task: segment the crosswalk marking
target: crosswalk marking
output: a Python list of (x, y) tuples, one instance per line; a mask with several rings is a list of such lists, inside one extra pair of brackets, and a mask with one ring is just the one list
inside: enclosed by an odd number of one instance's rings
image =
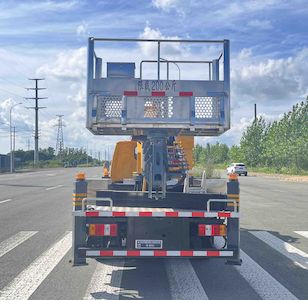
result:
[(276, 250), (290, 259), (297, 265), (304, 269), (308, 269), (308, 254), (288, 243), (265, 231), (248, 231), (252, 234)]
[(300, 235), (306, 238), (308, 238), (308, 231), (294, 231), (295, 233)]
[[(121, 285), (122, 275), (124, 267), (124, 259), (120, 259), (118, 260), (112, 260), (112, 264), (109, 265), (99, 262), (98, 263), (84, 297), (84, 300), (103, 299), (118, 300), (121, 292)], [(131, 298), (138, 298), (138, 294)]]
[(45, 189), (46, 191), (56, 189), (64, 186), (62, 185), (59, 185), (51, 187)]
[(241, 257), (243, 261), (242, 265), (235, 267), (237, 270), (256, 292), (262, 299), (267, 300), (277, 299), (284, 300), (296, 300), (297, 298), (287, 289), (275, 279), (266, 271), (243, 251), (241, 249)]
[(184, 300), (188, 299), (193, 300), (198, 300), (200, 299), (207, 300), (208, 298), (196, 273), (189, 260), (190, 259), (167, 259), (165, 262), (166, 271), (169, 283), (171, 294), (173, 300)]
[(6, 199), (1, 201), (0, 200), (0, 204), (12, 201), (12, 199)]
[(0, 257), (1, 257), (15, 248), (19, 245), (27, 240), (38, 232), (39, 231), (21, 231), (9, 238), (0, 243)]
[(71, 247), (72, 241), (72, 235), (70, 231), (62, 239), (57, 242), (34, 261), (14, 279), (11, 283), (0, 292), (0, 300), (23, 300), (28, 299), (44, 280), (48, 275), (67, 253)]

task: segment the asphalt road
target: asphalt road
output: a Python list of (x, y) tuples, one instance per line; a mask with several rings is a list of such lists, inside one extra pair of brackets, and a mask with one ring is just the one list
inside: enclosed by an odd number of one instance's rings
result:
[[(241, 195), (241, 242), (243, 265), (239, 267), (225, 265), (222, 260), (178, 259), (109, 260), (102, 261), (90, 260), (87, 266), (73, 268), (70, 262), (71, 256), (71, 198), (74, 174), (79, 170), (75, 168), (49, 170), (30, 173), (0, 175), (0, 299), (152, 299), (303, 299), (308, 299), (308, 219), (307, 214), (308, 196), (308, 184), (285, 182), (267, 178), (255, 177), (240, 177)], [(101, 169), (90, 168), (85, 170), (88, 176), (100, 176)]]

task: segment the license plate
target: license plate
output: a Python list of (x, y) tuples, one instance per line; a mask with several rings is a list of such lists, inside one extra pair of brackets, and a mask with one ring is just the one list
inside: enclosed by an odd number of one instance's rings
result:
[(138, 249), (162, 249), (163, 243), (163, 241), (161, 240), (135, 240), (135, 248)]

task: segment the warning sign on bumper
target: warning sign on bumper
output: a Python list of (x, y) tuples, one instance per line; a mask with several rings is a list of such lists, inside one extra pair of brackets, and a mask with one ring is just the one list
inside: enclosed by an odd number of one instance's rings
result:
[(163, 243), (163, 241), (161, 240), (135, 240), (135, 248), (138, 249), (162, 249)]

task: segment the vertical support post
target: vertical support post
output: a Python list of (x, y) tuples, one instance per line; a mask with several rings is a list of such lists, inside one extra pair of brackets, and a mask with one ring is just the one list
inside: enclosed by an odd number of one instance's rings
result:
[(167, 61), (167, 80), (169, 80), (169, 61)]
[(149, 137), (143, 144), (144, 172), (144, 176), (148, 185), (148, 197), (151, 198), (155, 195), (155, 198), (164, 198), (166, 193), (167, 168), (168, 164), (167, 159), (167, 137), (159, 132), (148, 132)]
[(230, 91), (230, 51), (229, 40), (224, 40), (224, 49), (223, 53), (224, 57), (224, 88), (225, 92), (229, 95)]
[[(224, 109), (226, 112), (230, 111), (230, 45), (229, 40), (224, 40), (223, 48), (224, 68), (224, 90), (225, 98), (224, 96), (225, 101), (224, 106), (225, 104)], [(225, 122), (225, 126), (230, 129), (230, 114), (228, 113), (224, 115), (226, 116)]]
[(195, 124), (195, 98), (196, 97), (192, 96), (190, 98), (190, 124), (193, 125)]
[(211, 75), (211, 64), (209, 61), (208, 65), (209, 75), (209, 80), (212, 80)]
[(97, 109), (94, 105), (94, 95), (90, 93), (92, 92), (93, 88), (92, 83), (93, 85), (94, 65), (94, 41), (93, 37), (89, 37), (88, 41), (87, 58), (87, 126), (91, 126), (93, 121), (93, 117), (92, 112), (93, 114), (93, 108)]
[(160, 41), (158, 41), (158, 53), (157, 64), (157, 68), (158, 80), (160, 80)]
[[(86, 264), (86, 259), (85, 255), (82, 255), (79, 247), (86, 247), (86, 217), (82, 216), (77, 216), (73, 215), (73, 238), (72, 242), (73, 252), (73, 265), (81, 265)], [(73, 202), (73, 212), (82, 210), (82, 200), (87, 197), (87, 182), (85, 179), (85, 173), (78, 173), (76, 176), (76, 180), (74, 185)]]
[[(228, 247), (234, 251), (234, 256), (227, 260), (227, 264), (231, 264), (240, 265), (242, 261), (241, 262), (240, 255), (240, 218), (229, 218), (228, 220), (227, 227)], [(229, 178), (229, 182), (227, 182), (227, 195), (228, 199), (235, 199), (237, 204), (232, 203), (228, 203), (228, 207), (233, 207), (235, 212), (239, 212), (239, 195), (240, 191), (239, 187), (238, 174), (231, 174)]]
[(212, 62), (212, 71), (213, 77), (212, 75), (213, 80), (214, 80), (218, 81), (219, 79), (219, 61), (218, 59), (214, 59)]
[(100, 79), (102, 74), (102, 58), (96, 57), (95, 60), (95, 79)]
[(122, 104), (121, 119), (121, 123), (122, 125), (126, 125), (127, 121), (127, 96), (123, 96), (122, 99)]
[(92, 87), (92, 83), (94, 72), (94, 62), (93, 64), (94, 56), (94, 40), (91, 36), (88, 40), (88, 50), (87, 67), (88, 65), (87, 73), (88, 79), (87, 77), (87, 81), (88, 87), (87, 85), (88, 93)]

